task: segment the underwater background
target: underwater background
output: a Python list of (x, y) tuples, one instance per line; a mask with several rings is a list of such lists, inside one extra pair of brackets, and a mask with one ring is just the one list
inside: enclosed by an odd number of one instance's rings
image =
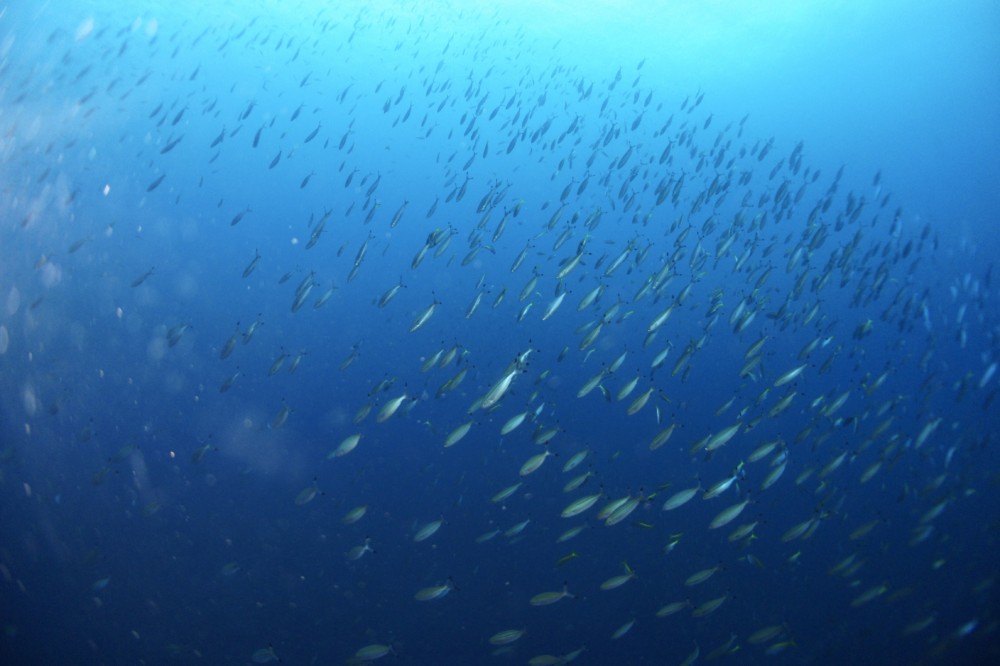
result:
[(212, 2), (168, 3), (6, 2), (0, 10), (0, 652), (4, 664), (316, 664), (375, 661), (406, 664), (989, 663), (998, 659), (1000, 316), (994, 258), (1000, 250), (1000, 9), (992, 2)]

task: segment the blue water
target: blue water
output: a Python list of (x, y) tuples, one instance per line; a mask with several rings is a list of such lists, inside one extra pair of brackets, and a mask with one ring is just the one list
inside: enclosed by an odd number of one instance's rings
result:
[[(7, 3), (0, 18), (0, 110), (3, 199), (0, 227), (0, 568), (3, 664), (342, 663), (370, 643), (392, 646), (385, 663), (985, 663), (998, 659), (998, 323), (995, 216), (1000, 206), (1000, 14), (992, 3), (824, 3), (515, 3), (175, 3), (137, 13), (112, 3)], [(636, 509), (616, 525), (597, 518), (601, 507), (631, 496)], [(475, 404), (513, 371), (510, 387), (490, 410)], [(576, 519), (559, 516), (572, 500), (605, 494)], [(666, 498), (697, 485), (701, 491), (680, 509), (662, 511)], [(733, 439), (706, 453), (705, 438), (736, 424)], [(572, 596), (544, 607), (528, 601), (565, 587)], [(733, 522), (711, 529), (721, 511), (747, 502)], [(526, 630), (508, 646), (488, 640), (503, 629)], [(327, 455), (353, 433), (361, 442), (345, 456)], [(530, 475), (521, 466), (545, 449), (554, 454)], [(418, 590), (447, 585), (441, 598), (418, 602)], [(471, 420), (468, 435), (446, 448), (448, 433)], [(635, 577), (609, 591), (601, 583), (631, 570)], [(503, 436), (500, 427), (523, 411), (525, 423)], [(723, 479), (733, 483), (715, 499), (701, 495)], [(414, 535), (436, 519), (441, 529), (421, 542)], [(672, 423), (675, 431), (659, 449), (649, 443)], [(600, 387), (578, 398), (582, 385), (603, 372)], [(719, 567), (704, 583), (686, 584), (691, 575)], [(650, 335), (651, 323), (673, 303), (670, 317)], [(588, 457), (572, 472), (562, 468), (582, 450)], [(402, 395), (398, 411), (380, 421), (380, 412)], [(591, 306), (577, 307), (596, 286), (604, 287)], [(344, 515), (363, 504), (368, 511), (353, 524)], [(589, 470), (578, 491), (563, 486)], [(490, 498), (522, 481), (505, 501)]]

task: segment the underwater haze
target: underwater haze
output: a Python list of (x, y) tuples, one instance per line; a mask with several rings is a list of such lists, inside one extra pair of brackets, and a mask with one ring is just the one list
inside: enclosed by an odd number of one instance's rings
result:
[(7, 2), (0, 9), (0, 659), (5, 664), (804, 664), (972, 664), (1000, 662), (1000, 372), (1000, 240), (1000, 10), (994, 2), (567, 1), (177, 2)]

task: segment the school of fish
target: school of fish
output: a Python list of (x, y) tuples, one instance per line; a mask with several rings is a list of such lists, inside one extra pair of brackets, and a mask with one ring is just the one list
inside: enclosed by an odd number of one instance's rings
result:
[[(628, 641), (675, 631), (680, 635), (647, 663), (833, 658), (782, 600), (791, 593), (825, 619), (891, 611), (896, 640), (920, 641), (919, 654), (939, 658), (996, 616), (945, 622), (947, 601), (925, 597), (923, 578), (959, 565), (961, 550), (939, 525), (980, 502), (973, 452), (995, 438), (999, 328), (991, 274), (942, 273), (935, 255), (947, 241), (931, 223), (914, 224), (878, 174), (810, 166), (807, 146), (791, 137), (753, 137), (748, 119), (710, 112), (711, 91), (661, 90), (646, 84), (643, 61), (585, 70), (496, 15), (492, 30), (431, 37), (434, 17), (364, 7), (347, 14), (331, 6), (306, 9), (301, 28), (270, 24), (263, 15), (219, 14), (193, 20), (98, 16), (39, 37), (48, 54), (27, 76), (5, 56), (3, 143), (9, 181), (2, 241), (24, 248), (0, 274), (5, 309), (0, 354), (46, 364), (55, 352), (97, 344), (82, 329), (62, 334), (60, 310), (69, 298), (92, 304), (95, 318), (123, 327), (109, 344), (140, 349), (150, 367), (125, 380), (108, 357), (87, 370), (108, 411), (139, 412), (163, 390), (189, 396), (169, 444), (141, 430), (115, 432), (90, 423), (52, 379), (35, 378), (18, 409), (19, 441), (5, 444), (3, 484), (13, 484), (12, 463), (40, 432), (65, 432), (84, 449), (83, 485), (135, 487), (142, 521), (165, 520), (187, 503), (182, 492), (158, 493), (135, 465), (197, 478), (210, 469), (222, 493), (227, 470), (250, 476), (307, 531), (323, 531), (328, 567), (368, 586), (350, 599), (354, 639), (323, 656), (352, 663), (434, 654), (398, 628), (367, 620), (366, 607), (417, 616), (427, 642), (453, 641), (484, 663), (505, 655), (525, 664), (601, 663)], [(214, 570), (232, 586), (266, 577), (246, 543)], [(259, 663), (291, 661), (289, 638), (258, 633), (240, 658)], [(956, 595), (996, 595), (994, 574), (956, 582)], [(496, 623), (456, 625), (459, 616), (495, 602)], [(823, 580), (798, 577), (803, 559), (829, 572)], [(421, 564), (425, 576), (403, 576), (405, 560)], [(100, 597), (122, 578), (117, 573), (89, 594)], [(204, 647), (171, 644), (170, 651), (197, 655)]]

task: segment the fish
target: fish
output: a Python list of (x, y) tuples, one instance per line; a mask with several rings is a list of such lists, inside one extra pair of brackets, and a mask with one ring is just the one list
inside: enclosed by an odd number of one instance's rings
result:
[(554, 455), (552, 452), (547, 449), (546, 450), (529, 458), (521, 467), (519, 474), (522, 476), (526, 476), (531, 474), (538, 470), (549, 456)]
[(741, 502), (732, 505), (717, 514), (709, 524), (709, 529), (716, 529), (724, 526), (735, 520), (746, 507), (750, 499), (746, 499)]
[(636, 576), (636, 572), (625, 563), (624, 565), (626, 573), (611, 577), (607, 579), (600, 584), (600, 589), (606, 591), (616, 589), (622, 586)]
[(635, 619), (632, 619), (627, 622), (619, 627), (612, 633), (611, 638), (612, 640), (616, 640), (621, 638), (627, 634), (633, 627), (636, 621)]
[(522, 533), (531, 521), (527, 519), (517, 523), (503, 532), (503, 536), (510, 538)]
[(802, 364), (784, 373), (776, 379), (773, 385), (775, 387), (779, 387), (795, 380), (800, 376), (807, 366), (807, 364)]
[(566, 598), (574, 598), (574, 595), (570, 593), (566, 584), (564, 584), (562, 589), (558, 591), (544, 592), (535, 595), (529, 600), (529, 604), (536, 607), (552, 605)]
[(179, 324), (168, 329), (166, 335), (169, 347), (173, 347), (177, 345), (183, 337), (186, 332), (191, 328), (191, 324)]
[(505, 488), (491, 497), (491, 502), (495, 503), (501, 503), (503, 502), (512, 496), (523, 486), (523, 482), (517, 482)]
[(742, 461), (733, 471), (731, 476), (723, 479), (714, 484), (707, 489), (703, 495), (703, 499), (711, 499), (723, 493), (731, 487), (735, 483), (738, 478), (743, 465)]
[(149, 184), (146, 189), (147, 192), (151, 192), (157, 189), (166, 177), (165, 173), (160, 175)]
[(403, 286), (402, 278), (399, 283), (390, 287), (387, 291), (383, 293), (378, 302), (378, 307), (383, 308), (389, 304)]
[(510, 388), (515, 377), (521, 372), (516, 366), (505, 373), (489, 390), (482, 398), (479, 405), (480, 409), (489, 409), (500, 401)]
[(602, 371), (587, 381), (580, 389), (577, 393), (577, 398), (583, 398), (595, 389), (605, 377), (605, 372), (602, 368)]
[(605, 289), (604, 284), (599, 284), (588, 292), (581, 300), (577, 306), (577, 310), (582, 312), (584, 310), (590, 307), (599, 297)]
[(445, 584), (423, 588), (414, 594), (414, 598), (418, 601), (429, 601), (441, 599), (447, 595), (455, 587), (450, 578)]
[(524, 411), (511, 417), (507, 420), (501, 428), (500, 433), (502, 435), (506, 435), (513, 431), (521, 425), (527, 417), (529, 412)]
[(291, 412), (290, 407), (284, 403), (280, 409), (272, 420), (270, 426), (272, 430), (276, 430), (282, 428), (285, 424)]
[(304, 138), (303, 143), (308, 143), (314, 139), (320, 131), (321, 127), (321, 123), (318, 123), (316, 128), (311, 132)]
[(508, 645), (517, 641), (527, 632), (523, 629), (506, 629), (498, 632), (492, 635), (488, 640), (489, 644), (497, 646)]
[(409, 329), (410, 333), (416, 332), (426, 324), (434, 313), (439, 303), (435, 300), (415, 317)]
[(576, 453), (567, 460), (562, 469), (564, 473), (574, 470), (586, 459), (590, 452), (590, 448), (584, 448)]
[(765, 490), (769, 488), (781, 478), (786, 468), (787, 463), (783, 461), (777, 466), (772, 469), (764, 479), (761, 484), (761, 490)]
[(586, 525), (578, 525), (563, 532), (556, 540), (557, 543), (563, 543), (572, 539), (579, 535), (586, 527)]
[(374, 661), (395, 652), (390, 645), (380, 644), (369, 644), (359, 649), (355, 652), (354, 659), (358, 660), (362, 662)]
[(562, 518), (572, 518), (588, 510), (598, 501), (604, 496), (603, 492), (599, 492), (576, 500), (569, 504), (561, 513)]
[(547, 306), (545, 311), (542, 316), (542, 321), (545, 321), (549, 319), (561, 305), (565, 297), (567, 292), (563, 291), (553, 299)]
[(261, 257), (258, 251), (255, 250), (255, 257), (249, 263), (245, 268), (242, 274), (242, 278), (247, 278), (253, 273), (257, 266)]
[(692, 616), (696, 618), (703, 617), (717, 610), (723, 603), (729, 599), (729, 595), (722, 595), (722, 596), (714, 598), (695, 607), (692, 611)]
[(661, 618), (676, 614), (683, 610), (691, 607), (691, 601), (684, 599), (686, 600), (666, 604), (656, 611), (655, 615)]
[(739, 422), (722, 430), (716, 434), (712, 435), (704, 447), (705, 451), (714, 451), (726, 444), (738, 433), (743, 424)]
[[(654, 391), (654, 387), (650, 387), (636, 398), (633, 401), (626, 410), (626, 414), (630, 416), (634, 415), (640, 411), (648, 402)], [(663, 445), (661, 441), (659, 445)], [(654, 449), (658, 447), (650, 447)]]
[(431, 537), (439, 530), (443, 523), (443, 519), (439, 519), (425, 524), (418, 529), (413, 537), (413, 542), (421, 542)]
[(766, 626), (750, 634), (747, 638), (747, 642), (753, 645), (756, 645), (769, 642), (781, 636), (786, 630), (785, 624), (775, 624)]
[(200, 464), (206, 455), (213, 447), (211, 442), (207, 442), (196, 449), (193, 453), (191, 457), (191, 462), (194, 464)]
[(358, 561), (368, 553), (373, 553), (375, 552), (371, 545), (371, 539), (366, 537), (364, 543), (350, 549), (347, 554), (348, 561)]
[(171, 151), (175, 147), (179, 144), (184, 137), (182, 134), (181, 136), (171, 140), (160, 150), (160, 154), (165, 154)]
[(367, 505), (360, 505), (350, 510), (341, 520), (341, 524), (353, 524), (357, 522), (366, 514), (368, 507)]
[(640, 505), (645, 498), (641, 494), (634, 497), (627, 497), (627, 499), (604, 516), (605, 526), (613, 526), (622, 522), (632, 514)]
[(327, 455), (327, 459), (330, 459), (344, 456), (355, 450), (360, 442), (361, 436), (359, 432), (346, 437), (331, 451)]
[(478, 536), (475, 540), (476, 543), (479, 544), (485, 543), (491, 540), (500, 534), (500, 529), (493, 529), (482, 534)]
[(684, 585), (690, 587), (698, 585), (706, 581), (719, 571), (720, 566), (716, 566), (698, 571), (691, 575), (684, 581)]
[(153, 275), (155, 271), (155, 266), (136, 278), (130, 283), (130, 287), (134, 288), (139, 286), (144, 283), (147, 279)]
[(468, 421), (456, 427), (447, 437), (444, 443), (444, 447), (450, 447), (461, 441), (470, 430), (473, 424), (473, 421)]
[(574, 560), (580, 556), (575, 550), (567, 555), (563, 556), (556, 561), (556, 567), (561, 566), (570, 562)]
[(319, 489), (314, 479), (314, 482), (299, 492), (295, 499), (295, 504), (301, 506), (309, 503), (314, 500), (319, 493)]
[(592, 470), (588, 470), (572, 479), (564, 485), (563, 492), (566, 493), (572, 492), (580, 487), (594, 474)]
[(664, 511), (670, 511), (679, 508), (691, 500), (701, 489), (700, 485), (676, 492), (665, 501), (662, 507)]
[(403, 402), (407, 400), (409, 397), (404, 391), (404, 393), (386, 402), (379, 411), (376, 417), (376, 421), (380, 423), (385, 422), (397, 413)]
[(674, 308), (674, 304), (671, 304), (652, 321), (647, 328), (647, 333), (654, 333), (666, 322), (672, 313)]
[(251, 657), (252, 662), (256, 664), (265, 664), (277, 661), (280, 661), (272, 646), (268, 646), (268, 647), (255, 650), (252, 654)]
[(639, 380), (638, 374), (637, 376), (623, 385), (616, 395), (616, 400), (619, 401), (623, 400), (633, 392), (637, 385)]
[[(251, 212), (251, 208), (247, 207), (246, 209), (237, 213), (233, 217), (230, 222), (230, 226), (235, 226), (240, 223), (247, 213)], [(245, 274), (244, 277), (248, 277)]]
[(669, 441), (676, 427), (676, 423), (671, 423), (671, 424), (659, 432), (649, 444), (649, 450), (655, 450), (659, 448)]

